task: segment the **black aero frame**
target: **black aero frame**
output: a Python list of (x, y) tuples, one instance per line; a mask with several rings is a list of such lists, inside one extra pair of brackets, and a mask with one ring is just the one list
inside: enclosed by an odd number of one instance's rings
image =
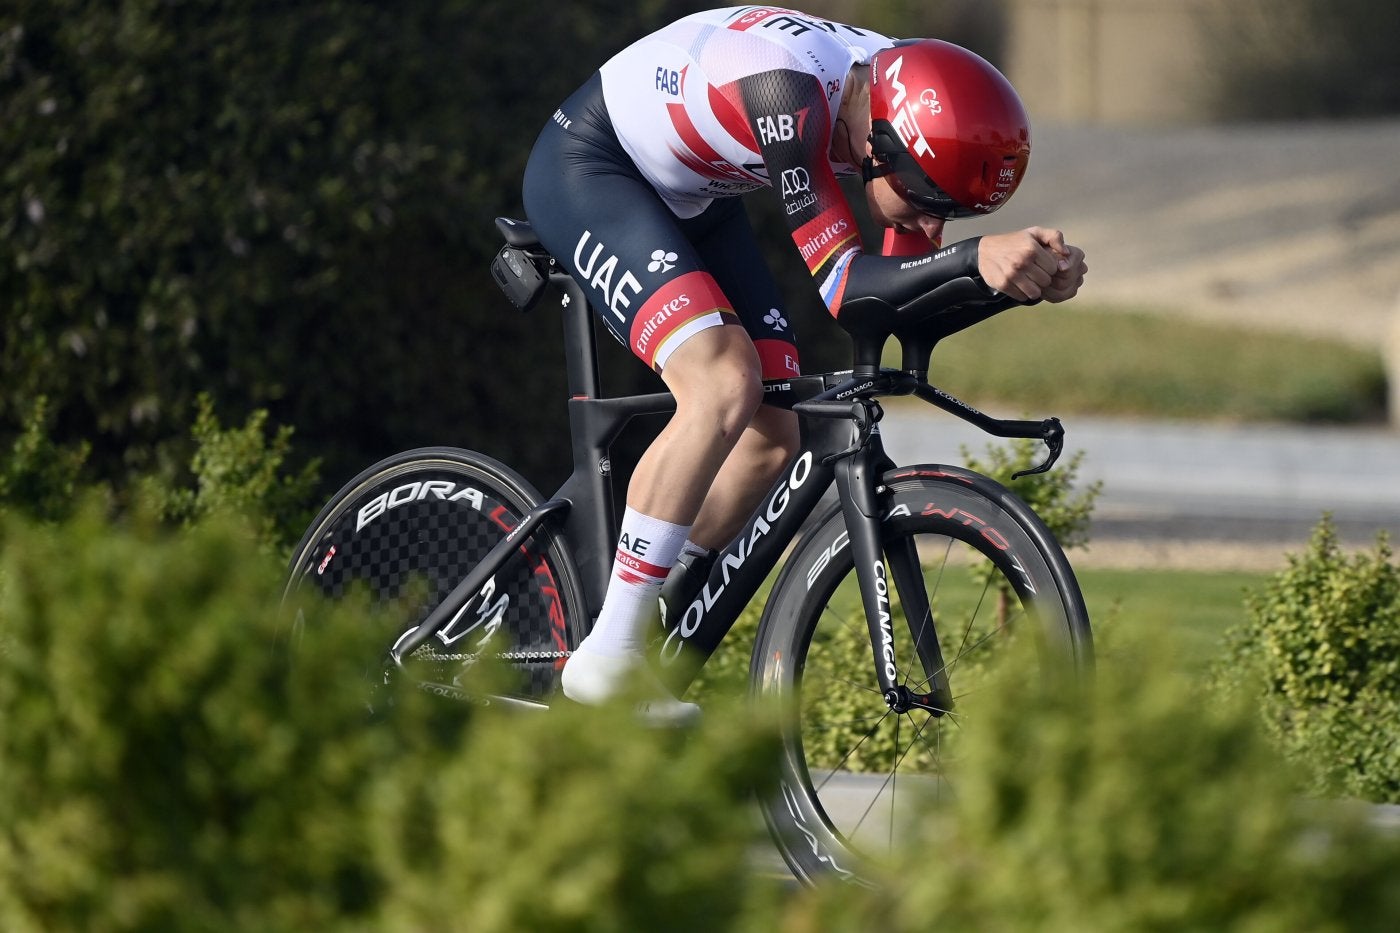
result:
[[(895, 465), (884, 451), (880, 428), (882, 396), (915, 396), (996, 436), (1040, 439), (1049, 453), (1031, 472), (1047, 471), (1063, 449), (1058, 420), (1017, 421), (989, 418), (928, 383), (928, 362), (937, 341), (1015, 304), (965, 277), (895, 308), (870, 299), (848, 298), (839, 323), (854, 339), (854, 366), (849, 370), (765, 383), (766, 402), (798, 414), (801, 445), (740, 532), (711, 562), (679, 563), (661, 592), (662, 625), (651, 640), (668, 686), (681, 696), (779, 563), (750, 651), (749, 687), (756, 697), (783, 701), (779, 791), (758, 801), (776, 845), (796, 877), (805, 882), (832, 875), (858, 883), (866, 878), (862, 850), (885, 843), (869, 838), (871, 809), (888, 805), (890, 844), (898, 823), (893, 783), (897, 772), (948, 785), (967, 718), (954, 705), (988, 685), (983, 651), (1029, 627), (1044, 671), (1089, 669), (1093, 635), (1073, 571), (1047, 526), (1006, 487), (964, 468), (937, 464)], [(572, 473), (548, 500), (509, 466), (475, 451), (436, 446), (394, 454), (351, 479), (314, 520), (293, 555), (284, 597), (296, 645), (308, 629), (326, 637), (316, 598), (303, 603), (299, 588), (334, 601), (363, 584), (392, 612), (383, 617), (388, 658), (365, 659), (370, 689), (402, 667), (406, 681), (429, 693), (483, 705), (547, 710), (564, 661), (583, 638), (604, 599), (618, 533), (609, 450), (630, 420), (676, 410), (670, 393), (604, 398), (600, 390), (595, 317), (578, 285), (536, 241), (528, 223), (499, 219), (506, 244), (491, 269), (509, 299), (528, 310), (551, 285), (562, 293)], [(472, 685), (469, 670), (488, 657), (507, 663), (522, 678), (518, 689)], [(855, 776), (875, 778), (856, 812), (843, 811)], [(892, 335), (904, 354), (899, 369), (880, 367), (882, 349)], [(834, 486), (837, 502), (821, 502)]]
[[(854, 334), (855, 364), (853, 370), (765, 382), (765, 403), (796, 411), (803, 427), (800, 449), (738, 536), (719, 554), (689, 603), (672, 611), (662, 652), (663, 678), (680, 695), (748, 604), (831, 485), (835, 483), (855, 563), (880, 693), (895, 713), (918, 708), (940, 715), (952, 708), (937, 636), (927, 625), (909, 633), (929, 681), (927, 692), (912, 692), (881, 659), (891, 615), (881, 560), (888, 560), (895, 587), (904, 597), (905, 618), (927, 618), (929, 606), (909, 603), (924, 596), (918, 554), (883, 544), (881, 532), (881, 476), (895, 465), (884, 453), (879, 427), (882, 411), (877, 396), (913, 395), (998, 437), (1041, 439), (1049, 448), (1045, 461), (1027, 473), (1048, 471), (1062, 451), (1063, 430), (1057, 418), (1034, 421), (996, 419), (980, 412), (926, 382), (929, 355), (939, 339), (1011, 306), (1011, 302), (989, 303), (985, 287), (963, 281), (953, 290), (923, 297), (927, 306), (900, 320), (918, 322), (901, 334), (897, 321)], [(629, 421), (638, 416), (674, 412), (676, 400), (668, 393), (601, 398), (594, 318), (581, 288), (539, 245), (527, 223), (501, 218), (496, 223), (507, 243), (493, 270), (507, 292), (529, 273), (530, 294), (514, 301), (523, 308), (534, 304), (547, 284), (562, 291), (573, 473), (552, 497), (532, 509), (415, 628), (405, 633), (389, 652), (396, 666), (450, 623), (520, 548), (520, 543), (544, 526), (563, 538), (580, 575), (590, 620), (601, 605), (611, 569), (617, 535), (609, 449)], [(878, 366), (884, 343), (891, 334), (900, 339), (905, 357), (900, 371)]]

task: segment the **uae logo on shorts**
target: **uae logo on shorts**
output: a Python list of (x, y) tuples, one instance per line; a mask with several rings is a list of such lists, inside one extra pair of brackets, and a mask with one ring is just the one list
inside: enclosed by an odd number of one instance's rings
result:
[(668, 272), (673, 268), (678, 257), (676, 253), (659, 249), (651, 252), (651, 261), (648, 265), (648, 271), (653, 272)]

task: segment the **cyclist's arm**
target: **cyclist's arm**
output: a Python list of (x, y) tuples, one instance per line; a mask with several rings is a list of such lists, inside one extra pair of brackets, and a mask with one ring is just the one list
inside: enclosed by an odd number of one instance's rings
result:
[(748, 121), (785, 215), (794, 242), (812, 274), (831, 314), (838, 317), (844, 300), (855, 297), (876, 297), (896, 307), (947, 284), (969, 280), (989, 298), (1001, 297), (985, 286), (978, 271), (977, 238), (957, 243), (922, 257), (868, 255), (862, 250), (856, 219), (827, 160), (831, 141), (828, 102), (824, 88), (815, 76), (793, 70), (774, 70), (740, 79), (739, 87)]

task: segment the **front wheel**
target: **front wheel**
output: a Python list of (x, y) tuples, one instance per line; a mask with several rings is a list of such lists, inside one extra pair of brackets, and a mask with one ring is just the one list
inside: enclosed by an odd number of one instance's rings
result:
[(844, 522), (838, 506), (826, 514), (785, 565), (762, 617), (751, 667), (751, 687), (758, 696), (780, 701), (786, 711), (780, 792), (762, 805), (777, 847), (796, 876), (807, 883), (831, 875), (863, 882), (870, 859), (886, 854), (899, 840), (914, 800), (955, 798), (959, 736), (969, 725), (959, 713), (958, 700), (979, 688), (995, 655), (1016, 637), (1035, 637), (1045, 663), (1083, 670), (1092, 663), (1092, 638), (1081, 594), (1063, 552), (1040, 520), (1008, 490), (983, 476), (953, 467), (923, 466), (895, 470), (884, 476), (883, 550), (892, 608), (881, 659), (894, 667), (901, 688), (923, 700), (911, 706), (882, 695)]
[[(309, 612), (312, 603), (341, 600), (360, 590), (381, 608), (382, 654), (366, 659), (364, 675), (372, 682), (381, 679), (389, 649), (410, 633), (541, 498), (531, 485), (511, 469), (479, 453), (449, 448), (430, 448), (406, 452), (376, 464), (346, 485), (320, 513), (294, 552), (282, 603), (296, 640), (333, 637), (333, 631), (308, 631), (308, 618), (327, 617), (325, 625), (335, 625), (335, 613)], [(587, 626), (585, 603), (575, 567), (560, 538), (543, 529), (533, 534), (444, 629), (404, 660), (404, 671), (426, 691), (473, 702), (540, 701), (552, 692), (567, 654), (582, 638)], [(488, 697), (473, 691), (466, 681), (471, 669), (487, 657), (516, 674), (507, 693)]]

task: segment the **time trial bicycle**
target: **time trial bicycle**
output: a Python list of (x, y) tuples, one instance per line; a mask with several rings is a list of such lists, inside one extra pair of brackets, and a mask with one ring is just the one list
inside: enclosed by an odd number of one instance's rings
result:
[[(1083, 671), (1093, 659), (1091, 630), (1075, 575), (1052, 533), (1022, 500), (988, 477), (951, 464), (894, 465), (882, 446), (880, 397), (913, 396), (999, 437), (1041, 439), (1049, 452), (1033, 473), (1049, 470), (1063, 447), (1060, 421), (1004, 421), (981, 413), (927, 382), (928, 361), (937, 342), (1014, 304), (973, 279), (960, 279), (899, 308), (872, 303), (855, 333), (853, 370), (766, 382), (765, 402), (796, 411), (803, 429), (800, 449), (735, 540), (711, 559), (679, 563), (661, 591), (662, 623), (653, 642), (662, 679), (681, 696), (780, 561), (750, 652), (750, 688), (757, 697), (782, 701), (783, 751), (777, 793), (759, 803), (776, 845), (796, 877), (806, 883), (830, 875), (861, 882), (865, 860), (893, 842), (904, 814), (895, 790), (921, 795), (944, 788), (964, 723), (959, 700), (986, 683), (989, 657), (1013, 639), (1033, 638), (1046, 667)], [(474, 703), (547, 710), (564, 663), (596, 618), (607, 585), (618, 532), (609, 448), (632, 418), (675, 411), (669, 393), (604, 398), (600, 391), (594, 319), (582, 290), (538, 242), (526, 221), (497, 220), (505, 241), (492, 272), (516, 306), (528, 311), (551, 285), (562, 292), (572, 474), (547, 500), (515, 470), (479, 452), (447, 447), (410, 450), (373, 465), (345, 485), (319, 513), (294, 551), (283, 601), (304, 626), (299, 604), (309, 597), (337, 599), (359, 587), (403, 611), (386, 622), (384, 659), (371, 665), (371, 676), (405, 676), (430, 693)], [(471, 670), (489, 656), (520, 675), (510, 691), (472, 689)], [(882, 348), (892, 335), (903, 349), (900, 368), (881, 368)]]

